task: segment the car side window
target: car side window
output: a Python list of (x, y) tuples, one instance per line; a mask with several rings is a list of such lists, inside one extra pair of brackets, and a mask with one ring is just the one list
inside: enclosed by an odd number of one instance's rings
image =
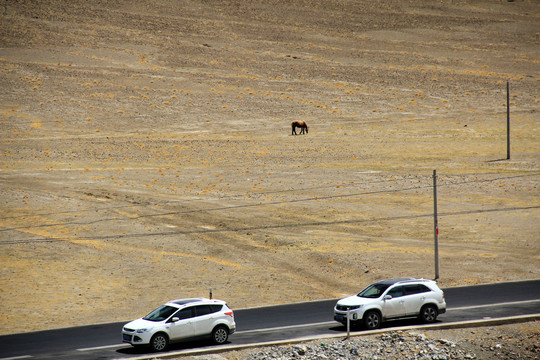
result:
[(430, 290), (429, 288), (424, 285), (420, 284), (415, 284), (413, 285), (406, 285), (405, 288), (406, 295), (418, 294), (419, 293), (429, 292)]
[(178, 317), (180, 320), (194, 317), (193, 309), (195, 309), (192, 307), (187, 307), (189, 308), (184, 308), (178, 311), (173, 317)]
[(201, 316), (210, 314), (214, 312), (211, 306), (209, 305), (197, 305), (199, 306), (195, 306), (196, 316)]
[(399, 286), (392, 288), (387, 294), (387, 295), (391, 295), (393, 299), (394, 298), (400, 297), (404, 295), (404, 291), (403, 286)]

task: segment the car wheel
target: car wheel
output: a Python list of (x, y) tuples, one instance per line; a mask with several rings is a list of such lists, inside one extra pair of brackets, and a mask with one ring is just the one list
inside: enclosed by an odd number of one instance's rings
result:
[(159, 333), (157, 334), (156, 334), (151, 338), (150, 345), (152, 349), (152, 350), (157, 352), (166, 350), (169, 344), (169, 340), (167, 336), (165, 334)]
[(432, 305), (427, 305), (423, 307), (422, 308), (420, 312), (420, 320), (425, 323), (431, 323), (435, 322), (436, 319), (438, 314), (438, 311), (436, 307)]
[(213, 330), (212, 335), (212, 339), (215, 344), (224, 344), (228, 339), (229, 332), (227, 328), (223, 326), (218, 326)]
[(365, 327), (369, 330), (377, 329), (380, 327), (381, 323), (381, 314), (376, 311), (370, 311), (365, 314), (364, 319), (364, 323)]

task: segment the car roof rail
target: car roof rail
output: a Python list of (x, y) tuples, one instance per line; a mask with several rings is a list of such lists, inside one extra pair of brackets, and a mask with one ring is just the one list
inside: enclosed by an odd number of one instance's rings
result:
[(410, 277), (404, 277), (400, 278), (394, 278), (382, 280), (377, 283), (379, 283), (392, 284), (409, 281), (414, 281), (417, 279)]
[(173, 303), (177, 305), (185, 305), (190, 303), (204, 301), (209, 299), (204, 298), (200, 297), (202, 298), (192, 298), (178, 299), (169, 301), (169, 303)]

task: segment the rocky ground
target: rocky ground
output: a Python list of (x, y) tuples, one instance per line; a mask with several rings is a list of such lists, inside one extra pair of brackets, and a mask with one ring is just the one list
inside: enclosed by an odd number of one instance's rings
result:
[(443, 360), (458, 359), (462, 360), (473, 359), (480, 360), (503, 359), (511, 360), (524, 359), (538, 359), (540, 355), (540, 329), (537, 323), (526, 323), (491, 327), (468, 329), (459, 329), (432, 331), (423, 331), (389, 332), (378, 335), (355, 337), (348, 339), (326, 339), (304, 343), (300, 343), (283, 346), (273, 346), (260, 349), (252, 349), (228, 352), (217, 354), (181, 357), (185, 360), (283, 360), (297, 359), (304, 360), (373, 360), (377, 359), (392, 360), (408, 359), (413, 360)]
[[(174, 297), (207, 296), (209, 287), (234, 309), (263, 305), (332, 298), (353, 294), (373, 281), (396, 276), (434, 277), (433, 170), (437, 169), (441, 287), (540, 278), (539, 122), (540, 98), (540, 4), (536, 1), (272, 1), (169, 1), (6, 0), (0, 11), (0, 334), (135, 319)], [(506, 81), (510, 81), (511, 159), (506, 158)], [(308, 135), (291, 136), (290, 122), (304, 119), (309, 125)], [(478, 347), (485, 333), (478, 332)]]

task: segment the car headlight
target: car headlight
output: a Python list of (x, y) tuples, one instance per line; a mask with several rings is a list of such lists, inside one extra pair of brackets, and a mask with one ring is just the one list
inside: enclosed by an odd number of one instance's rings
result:
[(139, 333), (143, 333), (149, 330), (145, 328), (143, 329), (139, 329), (135, 332)]

